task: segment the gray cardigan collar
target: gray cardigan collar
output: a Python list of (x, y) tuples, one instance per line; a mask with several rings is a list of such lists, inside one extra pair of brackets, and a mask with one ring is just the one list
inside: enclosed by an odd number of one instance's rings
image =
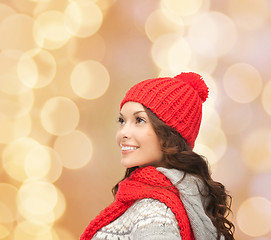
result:
[[(204, 191), (204, 186), (201, 180), (187, 173), (185, 177), (181, 182), (180, 180), (184, 177), (184, 173), (176, 169), (169, 169), (158, 167), (157, 170), (164, 174), (172, 183), (174, 185), (179, 189), (180, 197), (187, 212), (196, 240), (217, 240), (217, 231), (209, 217), (205, 213), (203, 205), (204, 203), (204, 199), (199, 192), (198, 187), (200, 188), (200, 191)], [(225, 240), (224, 235), (219, 240)]]

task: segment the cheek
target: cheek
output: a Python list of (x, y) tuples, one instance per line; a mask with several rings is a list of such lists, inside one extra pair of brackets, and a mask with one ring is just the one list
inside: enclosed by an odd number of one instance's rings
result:
[(160, 142), (158, 138), (155, 134), (156, 133), (150, 132), (150, 134), (146, 135), (146, 144), (148, 147), (149, 152), (154, 155), (155, 153), (155, 156), (160, 156), (162, 154)]
[(120, 140), (120, 135), (119, 131), (117, 131), (115, 136), (116, 142), (119, 146)]
[(150, 154), (154, 156), (156, 157), (154, 158), (160, 158), (160, 157), (162, 154), (161, 148), (159, 144), (158, 143), (156, 144), (153, 143), (151, 148), (150, 149)]

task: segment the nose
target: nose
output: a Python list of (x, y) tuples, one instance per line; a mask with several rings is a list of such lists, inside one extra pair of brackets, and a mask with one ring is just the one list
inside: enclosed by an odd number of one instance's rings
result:
[(131, 136), (131, 126), (129, 126), (129, 123), (125, 123), (127, 124), (122, 125), (119, 130), (118, 129), (117, 135), (119, 139), (129, 139)]

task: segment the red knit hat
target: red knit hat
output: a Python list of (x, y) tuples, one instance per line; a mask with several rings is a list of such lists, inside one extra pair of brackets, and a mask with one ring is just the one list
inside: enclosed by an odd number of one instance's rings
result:
[(187, 142), (189, 146), (193, 149), (196, 138), (198, 134), (202, 116), (202, 103), (208, 98), (208, 88), (200, 75), (192, 72), (182, 73), (172, 78), (168, 77), (164, 78), (157, 78), (145, 80), (133, 86), (126, 94), (121, 103), (120, 108), (127, 102), (131, 101), (140, 103), (151, 110), (156, 114), (158, 118), (171, 127), (178, 131)]

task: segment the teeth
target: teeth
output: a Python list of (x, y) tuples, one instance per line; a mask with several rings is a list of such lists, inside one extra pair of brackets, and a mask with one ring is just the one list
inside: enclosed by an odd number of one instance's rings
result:
[(138, 148), (134, 147), (123, 147), (121, 148), (123, 151), (130, 150), (136, 150)]
[(136, 150), (138, 147), (124, 146), (121, 145), (121, 150), (125, 151), (130, 150)]

